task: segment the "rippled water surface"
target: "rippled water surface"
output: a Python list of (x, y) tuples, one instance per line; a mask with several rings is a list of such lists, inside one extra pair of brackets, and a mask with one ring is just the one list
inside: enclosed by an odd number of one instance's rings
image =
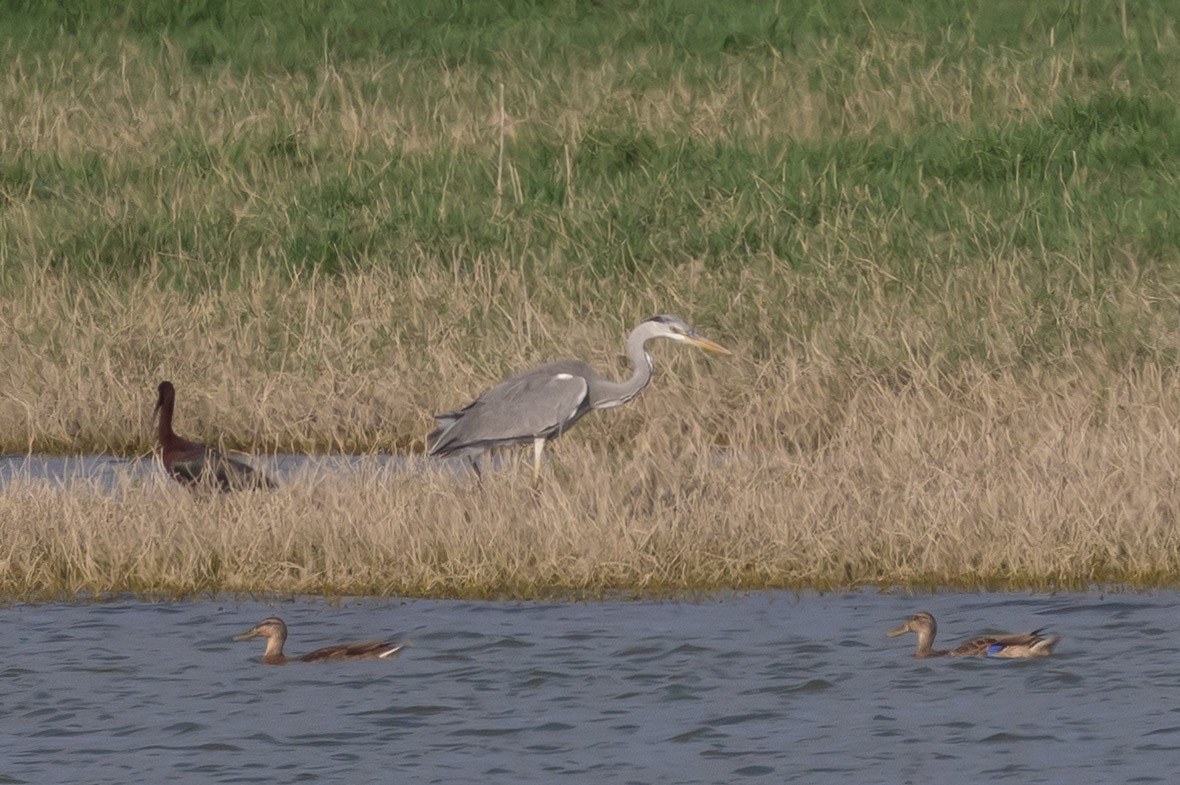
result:
[[(425, 601), (267, 604), (226, 600), (175, 604), (21, 605), (4, 608), (5, 654), (0, 670), (0, 782), (210, 782), (705, 783), (738, 782), (879, 783), (960, 781), (1067, 782), (1173, 782), (1180, 748), (1177, 594), (1144, 595), (845, 594), (816, 596), (769, 593), (679, 601), (566, 604)], [(1064, 637), (1057, 656), (1041, 661), (915, 660), (913, 636), (889, 640), (883, 633), (920, 607), (936, 614), (944, 643), (995, 628), (1049, 627)], [(393, 635), (412, 644), (396, 661), (263, 666), (260, 640), (232, 643), (230, 638), (271, 613), (285, 617), (292, 631), (287, 650), (294, 655), (330, 643)]]

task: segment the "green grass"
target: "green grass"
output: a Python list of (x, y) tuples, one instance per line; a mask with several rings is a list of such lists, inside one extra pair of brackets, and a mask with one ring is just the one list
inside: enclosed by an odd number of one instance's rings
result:
[[(1129, 251), (1151, 266), (1175, 261), (1176, 68), (1180, 47), (1163, 3), (1134, 5), (1123, 31), (1116, 3), (997, 3), (969, 12), (952, 2), (886, 3), (830, 2), (744, 4), (736, 10), (705, 2), (554, 3), (125, 3), (7, 3), (8, 38), (0, 57), (11, 73), (2, 100), (9, 127), (0, 178), (7, 213), (5, 287), (42, 259), (76, 274), (134, 275), (161, 270), (172, 287), (203, 289), (259, 262), (290, 274), (341, 273), (380, 264), (410, 274), (428, 266), (465, 269), (479, 256), (506, 260), (539, 277), (571, 268), (599, 276), (662, 277), (693, 260), (722, 270), (785, 263), (811, 287), (856, 285), (833, 278), (832, 268), (870, 254), (887, 274), (909, 282), (918, 256), (944, 275), (955, 265), (1022, 250), (1079, 255), (1104, 268)], [(814, 252), (835, 231), (846, 246)], [(507, 122), (496, 120), (502, 84)]]
[[(1173, 292), (1177, 284), (1180, 43), (1166, 3), (1005, 2), (967, 11), (954, 2), (777, 2), (726, 7), (710, 2), (414, 3), (309, 2), (101, 3), (6, 3), (0, 150), (0, 290), (18, 298), (46, 270), (77, 283), (145, 280), (189, 298), (248, 287), (260, 267), (290, 281), (384, 270), (399, 276), (450, 274), (458, 292), (479, 269), (520, 276), (525, 287), (544, 288), (555, 275), (595, 290), (598, 311), (626, 312), (627, 292), (706, 269), (717, 292), (694, 292), (693, 315), (755, 341), (764, 331), (807, 335), (847, 304), (879, 299), (904, 317), (936, 312), (944, 329), (930, 352), (948, 364), (989, 359), (995, 347), (969, 326), (980, 317), (972, 303), (951, 311), (968, 267), (969, 289), (1008, 274), (1031, 336), (1011, 359), (1038, 364), (1082, 343), (1123, 356), (1162, 351), (1146, 324), (1167, 318), (1168, 297), (1151, 299), (1143, 317), (1109, 310), (1126, 293)], [(745, 311), (727, 305), (751, 280), (758, 289)]]

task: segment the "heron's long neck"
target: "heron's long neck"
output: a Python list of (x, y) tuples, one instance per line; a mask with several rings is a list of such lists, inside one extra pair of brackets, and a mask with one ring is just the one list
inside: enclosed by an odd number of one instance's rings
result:
[(625, 348), (626, 354), (632, 366), (632, 372), (629, 378), (621, 382), (603, 380), (598, 382), (604, 390), (609, 391), (609, 403), (596, 408), (611, 408), (630, 401), (644, 389), (650, 381), (653, 371), (652, 359), (645, 351), (645, 343), (652, 337), (645, 323), (633, 330), (627, 339)]

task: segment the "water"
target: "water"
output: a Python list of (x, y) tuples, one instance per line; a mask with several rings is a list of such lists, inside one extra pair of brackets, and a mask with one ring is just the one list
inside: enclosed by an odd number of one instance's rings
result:
[[(15, 480), (38, 481), (60, 486), (82, 483), (109, 490), (125, 479), (162, 481), (167, 477), (162, 465), (151, 457), (126, 459), (103, 455), (83, 455), (63, 456), (9, 453), (0, 455), (0, 491)], [(245, 456), (247, 462), (280, 482), (294, 479), (313, 480), (318, 476), (346, 473), (364, 466), (399, 472), (420, 471), (429, 464), (419, 458), (391, 455), (314, 455), (281, 454), (268, 456), (255, 455)]]
[[(0, 670), (0, 783), (260, 782), (703, 783), (733, 782), (884, 783), (980, 780), (1027, 782), (1171, 782), (1180, 739), (1180, 679), (1176, 675), (1176, 593), (1046, 596), (953, 593), (918, 597), (867, 592), (825, 596), (763, 593), (679, 602), (544, 604), (436, 602), (271, 605), (232, 601), (173, 604), (19, 605), (4, 608), (5, 654)], [(914, 660), (914, 636), (888, 640), (883, 633), (920, 608), (937, 615), (943, 645), (989, 629), (1048, 628), (1064, 637), (1057, 656), (1040, 661)], [(234, 644), (229, 638), (276, 612), (291, 625), (290, 653), (393, 633), (413, 645), (395, 661), (263, 667), (259, 640)], [(64, 485), (82, 478), (104, 489), (129, 475), (164, 482), (162, 469), (150, 460), (0, 455), (0, 490), (18, 476)], [(252, 461), (278, 478), (350, 470), (357, 461), (374, 461), (391, 471), (415, 470), (399, 458), (273, 456)]]
[[(308, 601), (277, 605), (229, 600), (173, 604), (17, 605), (2, 609), (6, 653), (0, 671), (0, 783), (254, 782), (707, 783), (737, 782), (882, 783), (955, 781), (1070, 782), (1172, 782), (1180, 744), (1180, 679), (1176, 674), (1176, 593), (1116, 595), (890, 594), (796, 595), (772, 592), (684, 601), (587, 603), (358, 602), (336, 607)], [(917, 608), (935, 613), (944, 644), (987, 629), (1047, 627), (1064, 636), (1057, 656), (1037, 661), (913, 659), (914, 636), (890, 639), (883, 634)], [(285, 617), (292, 631), (287, 650), (295, 655), (326, 644), (394, 635), (412, 644), (396, 661), (263, 666), (260, 640), (234, 643), (229, 639), (271, 613)]]
[[(101, 490), (109, 491), (125, 479), (172, 484), (158, 459), (147, 457), (125, 459), (104, 455), (83, 455), (59, 456), (40, 454), (0, 453), (0, 491), (17, 480), (43, 482), (60, 488), (85, 484)], [(280, 483), (299, 481), (312, 481), (331, 475), (346, 475), (362, 468), (393, 473), (422, 472), (442, 465), (457, 476), (467, 477), (470, 470), (466, 462), (458, 459), (440, 462), (416, 456), (381, 454), (359, 455), (329, 454), (287, 454), (238, 456)], [(494, 457), (486, 463), (491, 467), (497, 467), (500, 458)]]

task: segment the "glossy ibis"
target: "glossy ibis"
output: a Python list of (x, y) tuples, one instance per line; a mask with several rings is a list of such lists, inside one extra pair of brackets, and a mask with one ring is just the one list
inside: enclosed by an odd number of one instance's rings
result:
[(175, 434), (172, 428), (175, 399), (175, 389), (171, 381), (162, 381), (158, 387), (158, 398), (155, 409), (158, 414), (158, 443), (162, 451), (164, 468), (179, 482), (192, 487), (204, 485), (217, 487), (224, 491), (248, 489), (275, 488), (276, 484), (262, 472), (241, 461), (230, 458), (219, 451), (203, 444), (186, 440)]

